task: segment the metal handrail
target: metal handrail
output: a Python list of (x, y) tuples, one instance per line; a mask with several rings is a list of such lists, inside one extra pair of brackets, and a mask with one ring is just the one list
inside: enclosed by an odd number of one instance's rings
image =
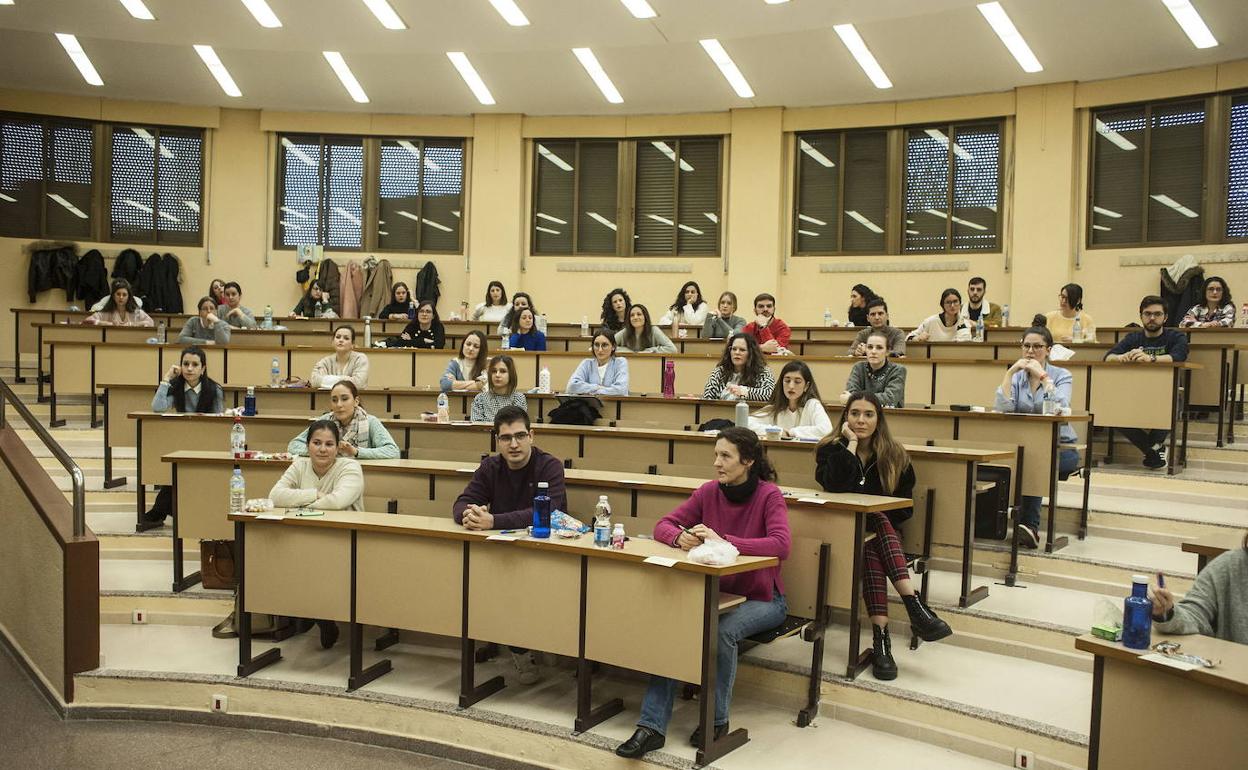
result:
[(70, 475), (72, 483), (73, 534), (75, 538), (83, 537), (86, 533), (85, 510), (85, 476), (78, 465), (35, 417), (15, 393), (4, 379), (0, 379), (0, 430), (7, 425), (7, 417), (5, 411), (5, 401), (11, 402), (18, 413)]

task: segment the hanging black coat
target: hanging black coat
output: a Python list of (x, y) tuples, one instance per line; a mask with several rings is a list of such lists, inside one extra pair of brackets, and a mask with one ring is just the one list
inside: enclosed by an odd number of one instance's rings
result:
[(415, 291), (417, 302), (430, 301), (436, 306), (440, 296), (438, 271), (435, 265), (430, 261), (422, 267), (417, 276)]
[(31, 252), (28, 270), (28, 297), (30, 302), (34, 303), (39, 292), (56, 288), (65, 289), (67, 302), (73, 302), (77, 293), (76, 276), (77, 257), (75, 246), (65, 246), (36, 250)]
[(158, 310), (168, 313), (180, 314), (184, 312), (184, 306), (180, 283), (180, 261), (177, 256), (166, 252), (161, 259), (161, 263), (157, 273), (157, 293), (159, 304)]
[(109, 276), (101, 252), (94, 248), (78, 259), (76, 267), (77, 298), (85, 303), (85, 307), (89, 308), (99, 300), (109, 294)]
[(159, 309), (160, 301), (158, 283), (163, 261), (159, 254), (153, 253), (147, 258), (139, 272), (137, 278), (132, 284), (135, 295), (143, 299), (144, 303), (144, 309), (151, 312)]
[(1176, 327), (1189, 309), (1204, 302), (1203, 290), (1204, 276), (1204, 268), (1200, 266), (1193, 266), (1184, 271), (1176, 282), (1165, 267), (1160, 269), (1160, 291), (1165, 304), (1167, 316), (1166, 327)]
[(141, 255), (136, 249), (128, 248), (120, 252), (115, 260), (111, 275), (112, 279), (125, 279), (133, 286), (137, 281), (143, 262)]

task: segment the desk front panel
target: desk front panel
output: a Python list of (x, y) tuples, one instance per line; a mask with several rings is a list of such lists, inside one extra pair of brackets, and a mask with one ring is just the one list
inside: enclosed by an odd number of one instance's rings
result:
[[(234, 539), (234, 523), (228, 520), (229, 504), (229, 483), (232, 473), (231, 465), (220, 463), (178, 462), (177, 467), (177, 516), (178, 536), (184, 539)], [(286, 469), (284, 464), (248, 464), (244, 470), (247, 499), (267, 497)], [(161, 463), (168, 468), (169, 463)]]
[(16, 331), (17, 345), (22, 352), (23, 363), (32, 358), (46, 355), (46, 351), (37, 350), (39, 333), (33, 324), (42, 323), (51, 324), (55, 321), (53, 311), (48, 310), (20, 309), (14, 311), (14, 320)]
[[(140, 471), (144, 485), (171, 485), (171, 473), (169, 465), (160, 459), (165, 455), (183, 449), (228, 449), (232, 422), (226, 419), (206, 420), (190, 420), (174, 416), (151, 415), (139, 419), (138, 430), (142, 430), (142, 452)], [(284, 452), (296, 431), (289, 423), (246, 422), (247, 447), (251, 450), (270, 452)]]
[(255, 521), (245, 523), (245, 611), (349, 622), (351, 577), (351, 530), (292, 526), (274, 522)]
[[(579, 645), (579, 618), (580, 556), (572, 552), (562, 553), (525, 548), (509, 542), (470, 542), (469, 572), (469, 638), (577, 657)], [(616, 622), (611, 628), (617, 634), (621, 626)]]
[[(1057, 435), (1054, 431), (1054, 423), (1024, 420), (962, 419), (959, 423), (959, 442), (973, 442), (966, 444), (944, 442), (945, 446), (964, 446), (974, 448), (1024, 447), (1022, 480), (1022, 494), (1041, 497), (1049, 495), (1049, 483), (1053, 466), (1053, 445)], [(1017, 467), (1011, 475), (1013, 483), (1017, 483)], [(1008, 464), (1013, 468), (1015, 462), (993, 461), (998, 464)]]
[(51, 372), (53, 379), (53, 388), (56, 395), (86, 395), (91, 393), (92, 346), (62, 343), (51, 346)]
[[(1170, 429), (1175, 404), (1171, 398), (1175, 370), (1170, 367), (1141, 365), (1137, 366), (1113, 366), (1097, 367), (1093, 372), (1094, 384), (1089, 411), (1095, 414), (1096, 425), (1104, 427), (1127, 426), (1148, 429)], [(1071, 368), (1077, 383), (1081, 377)], [(1181, 382), (1184, 373), (1180, 370), (1178, 374)]]
[(397, 628), (454, 637), (460, 636), (462, 628), (462, 610), (464, 545), (462, 541), (362, 531), (357, 534), (357, 579), (356, 608), (357, 622), (385, 628)]
[(935, 495), (933, 521), (933, 543), (963, 547), (967, 498), (967, 473), (973, 480), (975, 473), (975, 461), (956, 462), (915, 457), (912, 461), (918, 484), (932, 489)]
[[(438, 392), (434, 391), (409, 392), (394, 392), (389, 395), (390, 413), (408, 419), (417, 419), (423, 412), (436, 413)], [(451, 393), (447, 395), (451, 420), (466, 420), (470, 412), (471, 402), (476, 394)], [(369, 396), (365, 408), (372, 413), (377, 413), (385, 403), (376, 396)]]
[(127, 415), (134, 412), (151, 410), (152, 399), (155, 393), (155, 387), (147, 387), (123, 385), (116, 387), (109, 387), (106, 412), (108, 436), (108, 444), (114, 448), (135, 446), (135, 424)]

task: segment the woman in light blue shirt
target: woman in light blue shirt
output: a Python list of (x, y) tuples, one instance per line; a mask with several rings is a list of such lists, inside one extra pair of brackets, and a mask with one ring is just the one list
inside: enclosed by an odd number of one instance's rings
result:
[(593, 356), (582, 361), (569, 379), (566, 391), (573, 394), (608, 395), (627, 395), (629, 391), (629, 372), (627, 359), (615, 356), (617, 347), (613, 336), (606, 329), (599, 329), (592, 338), (592, 350)]
[[(1043, 414), (1045, 395), (1050, 389), (1055, 408), (1062, 410), (1070, 408), (1073, 379), (1069, 371), (1049, 364), (1048, 359), (1053, 340), (1050, 331), (1043, 327), (1031, 327), (1024, 333), (1022, 343), (1023, 356), (1010, 366), (995, 394), (994, 411), (1010, 413)], [(1021, 545), (1033, 549), (1037, 547), (1041, 497), (1024, 495), (1019, 533)], [(1061, 448), (1058, 457), (1058, 470), (1060, 478), (1067, 476), (1077, 468), (1079, 460), (1077, 451), (1072, 448)], [(1064, 422), (1060, 426), (1060, 444), (1073, 444), (1078, 439), (1070, 423)]]

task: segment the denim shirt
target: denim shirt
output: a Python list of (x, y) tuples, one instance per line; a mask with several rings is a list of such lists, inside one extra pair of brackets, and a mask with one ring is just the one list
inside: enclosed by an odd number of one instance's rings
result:
[[(1020, 413), (1043, 414), (1043, 401), (1044, 387), (1034, 390), (1030, 387), (1028, 373), (1024, 370), (1019, 370), (1011, 377), (1009, 394), (1004, 394), (999, 386), (995, 393), (994, 410), (1007, 413)], [(1055, 399), (1059, 407), (1070, 408), (1073, 378), (1068, 370), (1046, 363), (1045, 370), (1055, 387)], [(1064, 422), (1060, 424), (1060, 443), (1074, 443), (1077, 439), (1077, 435), (1069, 423)]]

